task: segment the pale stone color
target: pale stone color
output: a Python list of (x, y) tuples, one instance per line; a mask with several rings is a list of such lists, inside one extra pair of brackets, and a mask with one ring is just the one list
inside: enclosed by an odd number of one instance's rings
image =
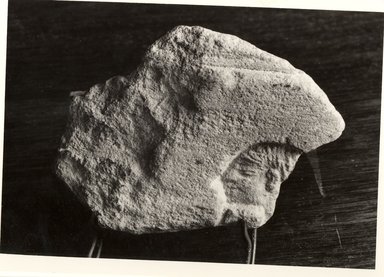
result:
[(89, 91), (72, 93), (68, 125), (59, 150), (57, 173), (72, 190), (97, 216), (99, 224), (104, 227), (134, 233), (146, 233), (185, 230), (227, 224), (244, 219), (250, 227), (258, 227), (264, 224), (273, 214), (281, 183), (288, 177), (300, 155), (339, 138), (344, 128), (344, 121), (325, 94), (307, 74), (295, 68), (287, 61), (261, 50), (240, 38), (198, 27), (178, 26), (153, 44), (144, 56), (142, 64), (129, 76), (112, 78), (105, 83), (93, 86)]

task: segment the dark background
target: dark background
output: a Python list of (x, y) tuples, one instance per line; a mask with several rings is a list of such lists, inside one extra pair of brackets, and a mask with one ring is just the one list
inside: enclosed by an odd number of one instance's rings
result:
[(52, 170), (60, 140), (65, 128), (70, 91), (84, 90), (115, 75), (127, 74), (137, 66), (146, 48), (164, 33), (177, 25), (198, 25), (222, 32), (236, 35), (267, 51), (290, 61), (294, 66), (307, 72), (324, 90), (345, 119), (346, 129), (340, 139), (316, 150), (319, 160), (315, 170), (320, 170), (325, 198), (320, 194), (313, 170), (306, 155), (301, 157), (289, 179), (283, 183), (275, 214), (258, 232), (256, 263), (264, 264), (369, 268), (375, 268), (375, 253), (379, 147), (379, 123), (381, 90), (383, 14), (372, 13), (247, 8), (68, 2), (34, 2), (9, 1), (9, 8), (5, 116), (5, 135), (2, 202), (1, 252), (10, 253), (68, 256), (87, 256), (96, 231), (103, 239), (102, 257), (244, 263), (247, 253), (247, 246), (241, 225), (183, 232), (135, 236), (111, 231), (101, 231), (92, 223), (90, 211), (80, 204)]

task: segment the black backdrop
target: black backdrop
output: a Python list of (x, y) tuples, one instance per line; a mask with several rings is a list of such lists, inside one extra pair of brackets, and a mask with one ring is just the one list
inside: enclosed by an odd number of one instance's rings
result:
[(262, 49), (289, 60), (294, 66), (307, 72), (324, 90), (346, 121), (346, 129), (340, 140), (317, 149), (318, 164), (314, 164), (315, 171), (320, 171), (325, 198), (321, 195), (307, 156), (303, 155), (288, 180), (283, 183), (275, 214), (267, 224), (260, 228), (258, 234), (256, 263), (266, 264), (373, 268), (375, 263), (376, 218), (378, 178), (379, 118), (380, 113), (383, 25), (383, 14), (371, 13), (223, 7), (65, 2), (14, 1), (9, 2), (5, 114), (5, 134), (2, 201), (1, 252), (8, 253), (71, 256), (86, 256), (96, 232), (103, 237), (102, 257), (243, 263), (246, 259), (247, 247), (241, 225), (182, 232), (135, 236), (111, 231), (101, 231), (92, 223), (90, 211), (80, 204), (54, 174), (52, 168), (58, 146), (65, 127), (70, 91), (86, 89), (115, 75), (127, 74), (137, 66), (144, 51), (152, 42), (177, 25), (198, 25), (222, 32), (237, 35)]

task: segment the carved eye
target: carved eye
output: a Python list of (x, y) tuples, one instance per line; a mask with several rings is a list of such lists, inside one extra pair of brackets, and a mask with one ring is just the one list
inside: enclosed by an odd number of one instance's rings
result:
[(268, 169), (265, 175), (267, 180), (265, 186), (266, 191), (271, 192), (273, 192), (275, 189), (276, 191), (276, 186), (279, 185), (280, 178), (279, 175), (278, 171), (274, 169)]

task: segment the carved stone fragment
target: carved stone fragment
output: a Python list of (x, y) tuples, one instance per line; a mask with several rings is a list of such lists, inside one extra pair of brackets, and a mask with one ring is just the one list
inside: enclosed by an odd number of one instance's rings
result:
[(57, 173), (79, 198), (90, 207), (97, 216), (99, 224), (108, 228), (136, 233), (174, 231), (228, 224), (243, 219), (252, 227), (258, 227), (264, 224), (273, 214), (281, 183), (288, 177), (300, 155), (339, 138), (344, 128), (344, 121), (325, 94), (307, 74), (295, 68), (288, 62), (264, 51), (237, 37), (198, 27), (179, 26), (155, 42), (147, 51), (140, 66), (127, 77), (113, 77), (104, 84), (95, 85), (86, 92), (76, 92), (72, 94), (67, 130), (62, 139), (57, 166)]

